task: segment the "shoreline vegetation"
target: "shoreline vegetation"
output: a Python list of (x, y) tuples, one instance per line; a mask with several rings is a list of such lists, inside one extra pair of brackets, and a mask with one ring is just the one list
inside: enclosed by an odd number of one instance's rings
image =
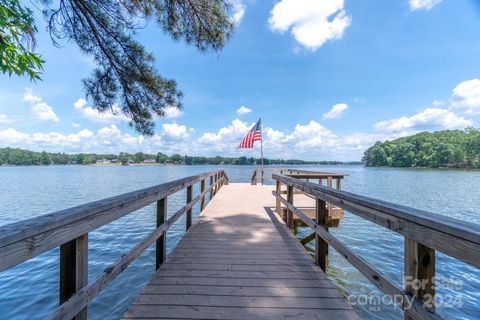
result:
[[(139, 152), (134, 154), (130, 153), (122, 152), (117, 155), (113, 154), (104, 154), (82, 153), (75, 154), (39, 152), (16, 148), (0, 148), (0, 166), (28, 166), (51, 165), (99, 165), (104, 166), (127, 165), (260, 165), (261, 159), (250, 157), (223, 157), (219, 156), (211, 157), (203, 157), (174, 154), (169, 156), (160, 152), (156, 154), (150, 154)], [(343, 165), (348, 164), (357, 165), (362, 163), (358, 161), (345, 162), (339, 161), (309, 161), (292, 159), (288, 160), (276, 159), (264, 159), (264, 165), (282, 164), (289, 165)]]
[(365, 151), (362, 160), (365, 165), (371, 167), (393, 167), (416, 168), (445, 168), (476, 169), (480, 169), (480, 130), (475, 128), (468, 128), (464, 130), (445, 130), (434, 132), (423, 132), (390, 141), (381, 142), (377, 142), (371, 147)]

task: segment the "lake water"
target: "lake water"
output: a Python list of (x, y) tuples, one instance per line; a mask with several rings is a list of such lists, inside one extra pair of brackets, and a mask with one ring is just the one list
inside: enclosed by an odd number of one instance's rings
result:
[[(55, 211), (203, 172), (222, 168), (226, 170), (231, 182), (248, 182), (254, 167), (246, 166), (143, 166), (133, 167), (67, 166), (51, 166), (47, 167), (0, 167), (0, 226)], [(343, 189), (349, 191), (457, 218), (474, 223), (480, 224), (480, 171), (430, 170), (370, 168), (359, 166), (287, 166), (293, 168), (349, 173), (343, 184)], [(50, 313), (58, 304), (59, 269), (57, 248), (8, 270), (0, 274), (0, 319), (41, 319)], [(330, 230), (349, 247), (374, 266), (400, 287), (402, 283), (403, 267), (403, 237), (346, 212), (340, 227)], [(149, 206), (90, 233), (89, 244), (89, 276), (90, 282), (107, 267), (141, 240), (155, 227), (155, 207)], [(456, 296), (455, 307), (444, 306), (437, 309), (439, 314), (446, 319), (480, 319), (480, 271), (459, 261), (437, 253), (437, 278), (450, 279), (437, 292), (438, 296), (447, 299)], [(154, 250), (150, 248), (126, 270), (89, 305), (89, 319), (118, 319), (154, 272)], [(329, 275), (339, 289), (355, 303), (362, 319), (402, 319), (402, 312), (394, 307), (364, 304), (362, 297), (381, 295), (375, 287), (333, 250), (330, 250)], [(183, 234), (185, 222), (182, 218), (168, 233), (168, 251), (172, 250)], [(185, 203), (185, 191), (170, 196), (168, 210), (171, 215)], [(194, 216), (198, 215), (198, 206), (194, 207)]]

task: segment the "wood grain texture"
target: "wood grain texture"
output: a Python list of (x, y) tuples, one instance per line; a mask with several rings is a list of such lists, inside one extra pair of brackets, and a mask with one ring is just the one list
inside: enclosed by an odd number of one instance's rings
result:
[(212, 175), (218, 175), (221, 171), (213, 171), (181, 179), (121, 195), (93, 202), (49, 214), (0, 227), (0, 272), (76, 238), (148, 205), (190, 186)]
[[(427, 247), (416, 241), (405, 237), (404, 246), (405, 263), (404, 261), (405, 290), (428, 306), (425, 306), (434, 312), (435, 308), (434, 301), (435, 293), (434, 285), (435, 269), (435, 252), (432, 248)], [(403, 319), (408, 320), (412, 319), (407, 312)], [(411, 285), (421, 280), (422, 285)]]
[[(162, 185), (138, 191), (121, 196), (103, 200), (96, 213), (94, 207), (98, 202), (73, 208), (74, 216), (78, 216), (79, 220), (72, 220), (72, 214), (64, 213), (68, 216), (63, 225), (58, 223), (64, 218), (57, 217), (58, 213), (37, 218), (8, 226), (3, 228), (7, 232), (0, 236), (1, 244), (5, 244), (0, 250), (0, 256), (10, 258), (0, 262), (0, 268), (5, 268), (31, 256), (37, 255), (50, 246), (60, 245), (60, 305), (47, 319), (86, 319), (87, 315), (86, 309), (89, 302), (93, 299), (112, 281), (149, 247), (156, 242), (156, 268), (165, 261), (166, 251), (166, 231), (185, 213), (191, 217), (192, 207), (205, 196), (208, 191), (204, 190), (193, 200), (193, 184), (213, 175), (222, 177), (220, 183), (226, 181), (226, 175), (222, 170), (213, 172), (197, 175)], [(138, 244), (109, 267), (104, 270), (92, 283), (88, 283), (88, 232), (115, 219), (157, 200), (157, 228)], [(167, 220), (167, 195), (187, 187), (187, 204)], [(77, 208), (90, 208), (92, 214), (86, 215)], [(25, 230), (10, 230), (12, 226), (23, 226)], [(26, 237), (27, 234), (35, 232), (31, 228), (35, 229), (41, 234)], [(27, 252), (20, 250), (33, 243)], [(41, 230), (48, 229), (48, 226), (53, 227), (54, 232)], [(48, 217), (55, 218), (53, 222), (48, 221)], [(127, 201), (119, 205), (118, 200)], [(86, 232), (75, 238), (82, 231)], [(146, 192), (145, 190), (153, 191), (153, 193)], [(187, 230), (189, 225), (187, 216)], [(106, 206), (108, 210), (102, 211)]]
[(330, 188), (280, 175), (274, 175), (274, 178), (283, 183), (330, 203), (377, 224), (418, 242), (426, 246), (439, 251), (477, 267), (480, 267), (480, 226), (445, 216), (400, 205), (366, 197), (351, 193)]
[[(166, 240), (167, 234), (163, 233), (156, 241), (156, 269), (158, 269), (162, 263), (166, 260)], [(157, 222), (156, 226), (157, 228), (164, 224), (167, 220), (167, 204), (168, 206), (167, 198), (164, 198), (157, 201)]]
[[(369, 280), (385, 293), (392, 296), (403, 297), (403, 304), (399, 305), (404, 309), (405, 319), (439, 319), (440, 317), (434, 313), (433, 308), (428, 308), (423, 305), (423, 299), (419, 299), (419, 292), (409, 292), (408, 287), (406, 292), (396, 286), (381, 273), (356, 254), (333, 236), (320, 224), (316, 221), (311, 220), (302, 210), (294, 206), (286, 199), (282, 197), (274, 191), (271, 193), (286, 206), (288, 210), (298, 217), (317, 234), (321, 241), (326, 243), (331, 246), (348, 261)], [(435, 274), (434, 267), (434, 259), (435, 255), (434, 250), (409, 239), (405, 244), (405, 274), (412, 274), (421, 279)], [(289, 181), (282, 180), (290, 187), (298, 187), (294, 181)], [(409, 308), (405, 308), (405, 301), (408, 301), (411, 296), (413, 296), (412, 304)], [(325, 203), (322, 197), (318, 197), (317, 203), (322, 203), (322, 208)], [(420, 294), (429, 293), (433, 293), (433, 289), (431, 287)], [(420, 263), (424, 264), (419, 267)], [(285, 177), (281, 177), (281, 180)], [(317, 243), (321, 242), (317, 240)]]
[[(60, 306), (77, 292), (87, 285), (88, 281), (88, 235), (85, 234), (62, 245), (60, 249), (60, 281), (59, 300)], [(80, 309), (74, 320), (83, 320), (87, 319), (87, 308)]]
[(271, 195), (272, 188), (266, 186), (241, 184), (230, 184), (221, 188), (167, 259), (133, 303), (125, 314), (123, 319), (166, 319), (170, 318), (195, 319), (282, 319), (288, 317), (295, 319), (358, 319), (353, 309), (346, 302), (287, 227), (274, 212), (264, 207), (273, 207), (276, 201)]

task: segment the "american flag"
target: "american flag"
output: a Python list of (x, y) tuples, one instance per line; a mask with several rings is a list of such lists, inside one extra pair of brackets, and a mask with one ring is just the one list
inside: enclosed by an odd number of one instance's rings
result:
[(261, 141), (262, 139), (261, 123), (261, 119), (259, 119), (255, 126), (252, 128), (242, 140), (238, 146), (237, 149), (246, 148), (253, 148), (254, 146), (254, 142), (257, 141)]

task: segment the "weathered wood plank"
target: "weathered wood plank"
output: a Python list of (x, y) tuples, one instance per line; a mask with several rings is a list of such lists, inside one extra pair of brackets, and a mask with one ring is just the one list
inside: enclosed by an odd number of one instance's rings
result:
[(248, 271), (216, 270), (187, 270), (167, 269), (163, 269), (155, 276), (168, 277), (195, 277), (218, 278), (228, 278), (233, 279), (240, 278), (251, 279), (255, 278), (270, 279), (326, 279), (325, 274), (315, 271), (264, 271), (266, 270), (258, 271)]
[(193, 308), (188, 306), (134, 306), (124, 315), (124, 319), (160, 319), (164, 318), (187, 319), (222, 319), (227, 320), (250, 319), (279, 320), (277, 319), (294, 319), (298, 320), (309, 319), (335, 319), (350, 320), (359, 318), (350, 310), (346, 310), (324, 309), (326, 310), (306, 309), (303, 310), (298, 308), (293, 309), (283, 308), (257, 308), (253, 307), (239, 308), (225, 307), (221, 308), (217, 307), (197, 307)]
[[(377, 270), (369, 265), (365, 260), (354, 253), (322, 227), (312, 220), (300, 210), (291, 204), (285, 199), (281, 197), (278, 197), (292, 212), (303, 220), (305, 224), (312, 228), (317, 235), (330, 245), (348, 261), (369, 280), (385, 293), (392, 296), (403, 297), (403, 302), (407, 301), (407, 295), (402, 290), (398, 288), (389, 280)], [(438, 315), (435, 314), (424, 308), (422, 302), (418, 299), (413, 299), (412, 306), (408, 309), (404, 309), (408, 316), (414, 319), (439, 319)], [(403, 307), (407, 304), (402, 304), (401, 307)], [(276, 195), (275, 191), (271, 192)]]
[[(326, 272), (328, 265), (328, 243), (321, 238), (321, 237), (317, 235), (315, 245), (315, 260), (317, 265), (325, 272)], [(319, 200), (321, 199), (316, 199), (316, 223), (324, 228), (328, 232), (327, 222), (328, 218), (328, 210), (325, 201)]]
[[(190, 207), (186, 212), (186, 228), (187, 230), (191, 227), (192, 223), (192, 208)], [(189, 204), (192, 200), (193, 195), (193, 191), (192, 186), (188, 186), (187, 189), (186, 203)]]
[[(480, 226), (476, 224), (472, 224), (461, 220), (434, 213), (413, 208), (381, 200), (375, 199), (344, 191), (332, 189), (317, 185), (312, 183), (275, 175), (275, 178), (284, 183), (291, 185), (295, 184), (295, 188), (320, 198), (328, 202), (328, 199), (324, 198), (325, 195), (330, 195), (334, 197), (355, 204), (359, 204), (374, 209), (379, 212), (387, 213), (396, 217), (430, 227), (439, 231), (476, 243), (480, 243)], [(340, 205), (341, 201), (337, 201)]]
[[(287, 208), (287, 217), (286, 221), (287, 225), (290, 229), (293, 229), (293, 212)], [(293, 187), (289, 186), (287, 186), (287, 201), (291, 204), (293, 204), (294, 195), (293, 194)]]
[(216, 278), (194, 277), (163, 277), (159, 275), (151, 279), (150, 284), (190, 285), (226, 286), (258, 287), (287, 288), (320, 288), (331, 287), (331, 282), (327, 279), (281, 279), (241, 278), (237, 279), (233, 278)]
[[(238, 185), (230, 185), (220, 190), (218, 194), (207, 206), (200, 217), (192, 226), (188, 232), (131, 306), (124, 318), (151, 318), (230, 318), (222, 312), (226, 309), (234, 309), (235, 319), (261, 319), (276, 318), (280, 315), (292, 315), (289, 310), (298, 310), (300, 315), (308, 314), (305, 318), (342, 319), (357, 318), (354, 312), (286, 226), (271, 210), (264, 208), (275, 200), (269, 195), (270, 189), (262, 186)], [(203, 313), (201, 308), (213, 308), (207, 310)], [(336, 308), (339, 313), (331, 314)], [(241, 193), (241, 202), (237, 199)], [(252, 308), (259, 311), (250, 312)], [(170, 313), (166, 310), (175, 310)]]
[(165, 234), (169, 227), (173, 225), (178, 220), (180, 216), (187, 212), (208, 192), (206, 190), (194, 199), (190, 199), (188, 203), (167, 220), (165, 222), (166, 210), (166, 201), (160, 201), (159, 211), (160, 219), (165, 221), (152, 232), (149, 235), (126, 254), (122, 256), (119, 260), (108, 268), (93, 282), (85, 286), (79, 290), (66, 301), (53, 313), (47, 318), (51, 320), (58, 319), (63, 319), (72, 318), (77, 314), (81, 315), (86, 314), (83, 310), (89, 302), (126, 268), (151, 245), (157, 242), (160, 237)]
[(211, 173), (206, 173), (181, 179), (114, 197), (90, 203), (27, 220), (0, 227), (0, 272), (78, 237), (154, 202), (166, 197), (196, 183), (202, 179), (221, 171), (215, 171)]
[[(202, 196), (200, 206), (200, 211), (201, 213), (204, 209), (205, 205), (205, 196), (206, 195)], [(200, 192), (203, 193), (205, 190), (205, 179), (202, 179), (201, 182)]]
[[(166, 254), (167, 250), (166, 245), (166, 231), (157, 239), (156, 244), (156, 269), (158, 269), (162, 263), (166, 260)], [(167, 221), (167, 198), (164, 198), (157, 201), (157, 223), (156, 227), (159, 227)]]
[(163, 270), (167, 269), (176, 270), (208, 270), (215, 271), (213, 270), (232, 271), (276, 271), (299, 272), (308, 271), (313, 272), (318, 270), (314, 266), (310, 264), (302, 265), (262, 265), (256, 264), (244, 265), (228, 264), (230, 263), (217, 264), (207, 263), (201, 264), (177, 263), (176, 260), (162, 266)]
[(158, 294), (183, 295), (193, 294), (214, 295), (246, 296), (249, 297), (312, 297), (321, 298), (323, 297), (338, 298), (338, 290), (331, 285), (331, 283), (326, 282), (328, 286), (317, 288), (304, 288), (274, 287), (255, 287), (233, 286), (222, 286), (188, 285), (176, 285), (152, 284), (148, 285), (143, 289), (142, 294), (145, 295), (149, 294), (154, 295)]
[(296, 188), (366, 219), (421, 243), (435, 250), (439, 251), (477, 267), (480, 267), (480, 226), (441, 215), (370, 198), (343, 191), (328, 188), (311, 183), (294, 179), (284, 176), (275, 175), (275, 178), (286, 184)]
[(170, 263), (197, 263), (208, 263), (223, 264), (250, 265), (254, 264), (255, 265), (313, 265), (312, 260), (309, 256), (303, 259), (296, 258), (290, 259), (245, 259), (229, 258), (225, 259), (215, 258), (202, 258), (180, 257), (176, 257), (175, 260), (170, 260)]
[[(414, 240), (405, 237), (404, 246), (405, 257), (404, 268), (405, 290), (425, 304), (427, 309), (434, 311), (435, 308), (434, 303), (435, 291), (434, 287), (435, 269), (435, 251)], [(408, 313), (405, 313), (404, 319), (408, 320), (413, 319)]]
[[(88, 235), (85, 234), (60, 246), (60, 285), (59, 296), (60, 304), (65, 302), (77, 292), (87, 285), (88, 281)], [(75, 318), (77, 320), (85, 320), (87, 317), (87, 310), (86, 307), (79, 311)]]
[(253, 297), (222, 295), (205, 295), (203, 292), (198, 294), (180, 295), (161, 294), (153, 295), (147, 295), (143, 294), (138, 297), (131, 306), (135, 307), (137, 305), (145, 306), (149, 305), (162, 306), (191, 306), (189, 307), (206, 306), (231, 307), (244, 308), (252, 305), (263, 308), (301, 308), (302, 310), (309, 309), (326, 309), (351, 310), (352, 308), (346, 304), (344, 300), (340, 296), (330, 297), (271, 297), (267, 296)]

